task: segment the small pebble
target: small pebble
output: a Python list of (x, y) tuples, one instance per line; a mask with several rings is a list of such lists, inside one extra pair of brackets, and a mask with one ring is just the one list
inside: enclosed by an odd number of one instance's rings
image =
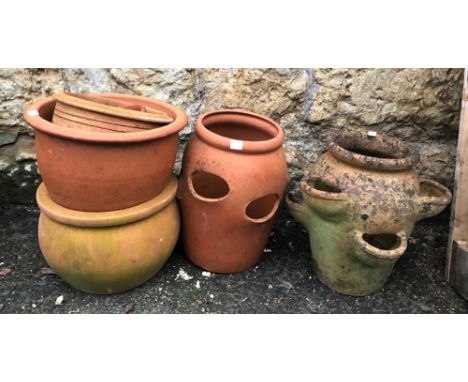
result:
[(126, 315), (127, 314), (134, 310), (134, 305), (131, 303), (129, 303), (125, 305), (123, 309), (123, 311)]
[(0, 270), (0, 276), (5, 276), (11, 273), (12, 272), (11, 268), (4, 268)]
[(40, 269), (40, 273), (43, 275), (55, 275), (56, 273), (55, 271), (48, 267), (44, 267)]
[(190, 276), (186, 271), (181, 268), (180, 268), (178, 273), (175, 279), (176, 280), (181, 279), (185, 281), (187, 281), (193, 279), (193, 276)]
[(55, 302), (55, 305), (58, 306), (58, 305), (62, 305), (64, 299), (63, 295), (59, 295), (61, 296), (58, 296)]

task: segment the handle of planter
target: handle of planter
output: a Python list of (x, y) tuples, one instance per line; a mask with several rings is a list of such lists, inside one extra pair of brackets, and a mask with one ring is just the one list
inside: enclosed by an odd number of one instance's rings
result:
[(366, 241), (364, 238), (365, 233), (359, 230), (354, 230), (352, 233), (352, 237), (356, 247), (352, 253), (360, 260), (370, 266), (373, 266), (379, 264), (383, 261), (393, 262), (403, 255), (407, 248), (407, 239), (405, 231), (401, 231), (395, 234), (388, 234), (397, 236), (399, 240), (398, 246), (390, 249), (382, 249), (375, 246)]
[(417, 220), (431, 217), (436, 215), (443, 211), (450, 202), (452, 198), (451, 192), (444, 186), (428, 178), (419, 179), (421, 192), (416, 196)]
[(347, 194), (338, 189), (334, 184), (334, 182), (329, 180), (325, 182), (318, 177), (313, 176), (308, 179), (301, 179), (300, 186), (306, 204), (315, 213), (324, 219), (329, 220), (342, 220), (344, 214), (348, 212), (350, 208), (350, 200)]
[(307, 206), (303, 203), (299, 203), (292, 201), (288, 194), (286, 194), (285, 197), (285, 202), (287, 206), (289, 211), (294, 218), (305, 226), (307, 226), (308, 222), (309, 212)]

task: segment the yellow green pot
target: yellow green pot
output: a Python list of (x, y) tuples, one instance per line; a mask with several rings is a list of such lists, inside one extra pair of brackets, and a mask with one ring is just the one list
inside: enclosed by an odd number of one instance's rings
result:
[(157, 273), (167, 261), (176, 243), (180, 230), (180, 221), (178, 208), (174, 199), (177, 189), (177, 180), (173, 176), (165, 188), (157, 197), (137, 206), (117, 211), (99, 212), (86, 212), (71, 210), (57, 204), (49, 196), (43, 183), (39, 186), (36, 196), (41, 212), (39, 220), (38, 232), (40, 248), (49, 266), (70, 285), (85, 292), (104, 294), (120, 292), (139, 286)]
[(420, 156), (413, 147), (399, 140), (371, 131), (354, 129), (341, 131), (328, 142), (328, 151), (319, 157), (316, 163), (311, 166), (309, 176), (299, 183), (304, 203), (297, 203), (286, 197), (287, 204), (292, 215), (308, 229), (312, 253), (313, 267), (318, 277), (324, 284), (341, 293), (360, 296), (371, 294), (381, 289), (391, 273), (396, 262), (404, 253), (407, 247), (407, 239), (417, 221), (439, 214), (451, 202), (451, 192), (441, 184), (418, 175), (415, 168)]

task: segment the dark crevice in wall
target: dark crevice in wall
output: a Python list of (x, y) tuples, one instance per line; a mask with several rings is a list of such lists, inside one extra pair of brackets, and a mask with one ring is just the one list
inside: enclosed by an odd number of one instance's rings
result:
[(206, 107), (207, 102), (206, 95), (206, 90), (204, 74), (204, 70), (202, 69), (194, 69), (195, 79), (195, 97), (198, 101), (198, 105), (196, 110), (196, 114), (197, 116), (204, 112)]
[(319, 90), (320, 86), (316, 83), (314, 81), (313, 70), (309, 68), (306, 69), (307, 80), (307, 84), (306, 99), (304, 105), (304, 109), (303, 120), (304, 122), (308, 122), (308, 117), (311, 109), (313, 105), (313, 97), (315, 93)]

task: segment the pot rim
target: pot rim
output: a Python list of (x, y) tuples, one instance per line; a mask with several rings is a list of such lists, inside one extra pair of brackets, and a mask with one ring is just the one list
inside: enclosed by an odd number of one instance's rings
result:
[(167, 185), (161, 193), (155, 197), (139, 205), (124, 209), (112, 211), (98, 212), (88, 212), (73, 210), (62, 206), (53, 201), (50, 197), (43, 182), (36, 191), (36, 199), (42, 214), (43, 213), (53, 220), (66, 225), (91, 228), (92, 227), (112, 227), (131, 223), (142, 220), (157, 213), (166, 207), (174, 200), (177, 190), (178, 185), (177, 178), (173, 175)]
[[(397, 171), (411, 169), (419, 162), (419, 155), (413, 146), (406, 144), (399, 139), (365, 130), (354, 130), (341, 132), (333, 136), (328, 143), (328, 148), (330, 152), (335, 158), (347, 163), (353, 165), (363, 168), (382, 170)], [(362, 142), (372, 139), (384, 145), (388, 145), (392, 154), (396, 151), (402, 157), (392, 158), (384, 158), (362, 154), (352, 151), (354, 149), (344, 148), (345, 141), (353, 139)], [(386, 152), (388, 156), (391, 154)]]
[(408, 240), (404, 231), (400, 231), (395, 233), (379, 233), (382, 234), (387, 234), (396, 236), (400, 241), (396, 247), (389, 249), (381, 249), (364, 240), (364, 235), (367, 233), (360, 230), (353, 230), (352, 235), (357, 244), (367, 253), (379, 259), (389, 261), (394, 261), (400, 257), (406, 252)]
[[(348, 199), (348, 195), (344, 191), (334, 192), (330, 192), (321, 190), (315, 187), (315, 183), (318, 181), (324, 181), (320, 177), (316, 176), (309, 176), (301, 179), (299, 185), (301, 190), (305, 192), (309, 196), (324, 200), (343, 201)], [(313, 183), (313, 185), (310, 185), (309, 182)], [(330, 184), (330, 186), (336, 187), (335, 186)]]
[[(197, 136), (207, 143), (213, 146), (226, 151), (232, 151), (242, 153), (260, 153), (273, 151), (282, 146), (284, 138), (284, 132), (280, 125), (273, 120), (265, 116), (242, 109), (219, 109), (212, 111), (206, 112), (197, 119), (195, 129)], [(241, 121), (246, 122), (254, 128), (270, 133), (274, 129), (276, 134), (269, 139), (257, 141), (242, 140), (230, 138), (216, 133), (208, 129), (204, 123), (207, 118), (216, 115), (226, 118), (226, 122), (235, 122)], [(259, 126), (258, 122), (270, 126), (269, 131), (264, 127)], [(257, 124), (254, 123), (257, 119)]]
[(452, 198), (452, 193), (448, 188), (441, 184), (427, 177), (420, 177), (419, 180), (420, 189), (423, 184), (429, 185), (431, 187), (435, 190), (441, 194), (439, 195), (432, 195), (424, 194), (420, 191), (418, 196), (420, 201), (430, 203), (436, 205), (447, 205), (451, 202)]
[(168, 103), (146, 97), (114, 93), (86, 93), (91, 96), (103, 96), (117, 100), (138, 101), (154, 108), (159, 109), (170, 115), (175, 121), (165, 125), (144, 131), (122, 133), (116, 132), (94, 132), (64, 127), (53, 123), (42, 116), (47, 108), (54, 107), (57, 100), (52, 96), (39, 99), (28, 104), (23, 111), (23, 117), (28, 124), (35, 129), (43, 133), (67, 139), (90, 142), (103, 143), (124, 143), (148, 141), (163, 138), (177, 133), (187, 125), (188, 121), (187, 115), (180, 109)]

